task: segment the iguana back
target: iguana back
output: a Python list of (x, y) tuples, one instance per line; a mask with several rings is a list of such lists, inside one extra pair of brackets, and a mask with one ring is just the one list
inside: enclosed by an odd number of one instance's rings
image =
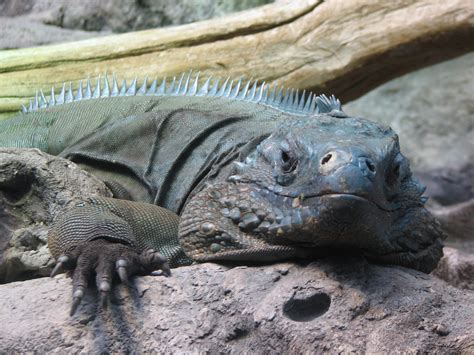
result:
[(281, 122), (314, 113), (338, 104), (337, 100), (311, 96), (299, 98), (296, 92), (272, 88), (249, 81), (244, 87), (242, 80), (235, 83), (226, 81), (222, 86), (217, 79), (211, 87), (211, 80), (207, 80), (198, 91), (198, 77), (190, 85), (190, 74), (178, 81), (167, 82), (165, 78), (158, 87), (156, 80), (148, 86), (146, 80), (138, 91), (135, 80), (128, 88), (124, 82), (120, 90), (114, 76), (111, 90), (107, 78), (102, 82), (99, 78), (93, 94), (88, 80), (85, 88), (80, 87), (74, 95), (71, 89), (56, 96), (53, 91), (48, 101), (41, 92), (30, 107), (16, 117), (0, 123), (0, 147), (35, 147), (49, 153), (70, 159), (108, 183), (111, 187), (124, 186), (130, 198), (137, 201), (153, 203), (179, 212), (190, 192), (202, 178), (216, 169), (215, 163), (253, 140), (258, 142), (271, 133)]

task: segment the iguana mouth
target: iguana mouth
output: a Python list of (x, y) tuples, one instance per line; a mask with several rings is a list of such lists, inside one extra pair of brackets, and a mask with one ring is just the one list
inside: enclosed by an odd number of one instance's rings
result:
[(401, 208), (396, 204), (388, 202), (385, 204), (378, 202), (368, 196), (368, 194), (364, 194), (353, 192), (344, 192), (328, 191), (312, 194), (303, 194), (291, 193), (284, 190), (280, 190), (274, 186), (270, 188), (266, 186), (262, 186), (255, 181), (246, 180), (242, 180), (238, 183), (247, 184), (252, 184), (258, 186), (258, 189), (265, 189), (269, 194), (273, 194), (284, 199), (301, 199), (301, 205), (310, 206), (314, 200), (325, 198), (344, 198), (344, 197), (356, 199), (370, 203), (375, 207), (385, 212), (395, 212)]
[(326, 193), (322, 193), (308, 196), (303, 199), (306, 201), (310, 201), (314, 198), (348, 198), (367, 202), (373, 205), (379, 209), (386, 212), (392, 212), (397, 211), (400, 207), (391, 205), (389, 206), (385, 206), (381, 204), (376, 202), (370, 198), (356, 193), (338, 192), (328, 192)]
[[(377, 207), (373, 202), (362, 196), (346, 193), (325, 193), (305, 198), (297, 197), (293, 198), (278, 194), (255, 184), (244, 183), (224, 184), (209, 186), (196, 195), (188, 206), (181, 222), (180, 233), (189, 245), (198, 242), (198, 250), (212, 247), (220, 253), (228, 249), (240, 249), (251, 240), (259, 240), (270, 245), (281, 245), (285, 246), (304, 245), (316, 248), (332, 246), (337, 247), (360, 246), (362, 240), (375, 240), (386, 232), (383, 226), (389, 225), (390, 215)], [(194, 214), (190, 211), (200, 211)]]
[[(236, 201), (226, 209), (219, 210), (223, 216), (233, 221), (243, 232), (278, 237), (288, 237), (294, 235), (301, 238), (313, 241), (326, 232), (321, 232), (321, 228), (325, 231), (327, 225), (336, 225), (360, 223), (361, 216), (375, 220), (380, 215), (385, 215), (392, 210), (378, 204), (366, 196), (354, 193), (325, 192), (307, 196), (300, 196), (294, 197), (290, 195), (265, 188), (248, 182), (232, 185), (238, 192), (232, 197)], [(260, 207), (248, 208), (247, 205)]]
[(309, 193), (297, 191), (290, 191), (284, 187), (277, 185), (264, 185), (261, 181), (253, 180), (246, 178), (242, 178), (236, 179), (234, 175), (230, 181), (230, 182), (236, 184), (242, 184), (254, 186), (258, 191), (266, 191), (269, 196), (273, 194), (276, 197), (283, 199), (301, 199), (301, 205), (310, 206), (312, 201), (323, 198), (350, 198), (363, 200), (371, 204), (375, 207), (385, 212), (395, 212), (401, 208), (398, 204), (384, 200), (378, 201), (374, 198), (369, 193), (349, 191), (333, 191), (327, 190), (315, 193)]

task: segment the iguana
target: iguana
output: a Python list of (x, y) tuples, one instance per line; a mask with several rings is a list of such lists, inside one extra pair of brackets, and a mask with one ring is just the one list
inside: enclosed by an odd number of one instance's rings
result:
[(199, 75), (188, 73), (179, 79), (155, 81), (137, 86), (137, 80), (119, 85), (116, 79), (98, 79), (94, 91), (89, 79), (75, 91), (65, 88), (57, 95), (53, 88), (49, 99), (41, 92), (18, 116), (0, 123), (0, 147), (36, 147), (48, 153), (67, 158), (104, 181), (117, 198), (91, 198), (77, 203), (57, 218), (50, 231), (48, 243), (52, 254), (57, 260), (53, 275), (62, 269), (73, 269), (73, 314), (81, 301), (90, 278), (95, 274), (102, 301), (106, 302), (115, 274), (125, 283), (132, 274), (145, 274), (159, 268), (169, 274), (169, 268), (197, 262), (222, 260), (263, 261), (320, 255), (333, 248), (349, 249), (378, 262), (402, 265), (426, 272), (434, 268), (442, 255), (443, 233), (438, 223), (424, 207), (424, 189), (411, 174), (408, 161), (400, 151), (398, 137), (391, 128), (367, 120), (348, 116), (334, 96), (308, 94), (252, 81), (208, 79), (200, 85)]

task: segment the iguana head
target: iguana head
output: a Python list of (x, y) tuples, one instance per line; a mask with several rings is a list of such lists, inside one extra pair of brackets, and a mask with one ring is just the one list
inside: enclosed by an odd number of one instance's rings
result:
[(392, 129), (364, 119), (348, 117), (339, 112), (289, 120), (272, 134), (249, 149), (235, 161), (233, 169), (204, 188), (189, 201), (181, 217), (180, 240), (187, 253), (197, 260), (230, 259), (248, 258), (248, 253), (258, 254), (259, 261), (278, 253), (291, 255), (306, 250), (329, 247), (356, 249), (374, 259), (403, 265), (430, 272), (442, 255), (442, 233), (437, 222), (424, 207), (423, 187), (412, 177), (408, 161), (400, 151), (398, 138)]

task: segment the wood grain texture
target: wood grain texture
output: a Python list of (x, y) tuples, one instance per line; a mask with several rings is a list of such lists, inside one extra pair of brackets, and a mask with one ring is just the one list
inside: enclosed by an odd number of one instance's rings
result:
[(302, 1), (283, 1), (224, 17), (181, 26), (134, 32), (68, 43), (0, 52), (0, 119), (15, 112), (34, 95), (36, 90), (43, 89), (47, 94), (52, 86), (60, 87), (62, 83), (72, 81), (75, 87), (80, 79), (113, 72), (121, 79), (172, 76), (191, 69), (198, 71), (204, 76), (210, 75), (254, 78), (320, 93), (335, 94), (345, 101), (356, 98), (376, 86), (392, 78), (412, 70), (474, 50), (474, 3), (463, 0), (395, 0), (382, 2), (370, 0), (306, 0)]

